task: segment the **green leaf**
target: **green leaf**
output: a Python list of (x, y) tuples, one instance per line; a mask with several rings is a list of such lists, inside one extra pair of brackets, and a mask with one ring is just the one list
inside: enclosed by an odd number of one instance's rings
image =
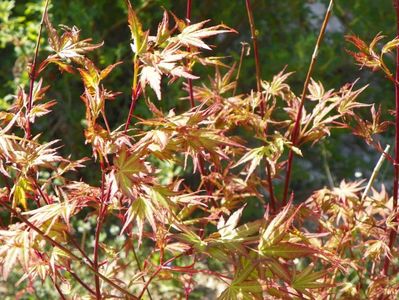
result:
[(267, 247), (264, 247), (261, 252), (262, 255), (267, 256), (275, 257), (279, 257), (287, 259), (291, 259), (299, 257), (308, 256), (317, 252), (315, 249), (306, 245), (302, 244), (287, 242), (281, 242), (281, 243)]
[(148, 36), (148, 32), (144, 33), (142, 29), (142, 25), (138, 18), (136, 13), (133, 8), (129, 0), (127, 1), (126, 1), (128, 8), (128, 19), (129, 27), (131, 32), (131, 36), (133, 40), (132, 49), (135, 54), (138, 55), (142, 53), (147, 43)]
[(132, 154), (128, 153), (126, 149), (122, 149), (119, 153), (114, 160), (114, 165), (116, 169), (115, 176), (118, 185), (126, 196), (132, 196), (132, 187), (135, 183), (134, 175), (136, 175), (140, 172), (146, 170), (143, 162), (137, 154)]
[(320, 279), (326, 276), (329, 272), (328, 270), (313, 272), (313, 266), (309, 265), (307, 268), (300, 273), (295, 275), (293, 280), (292, 285), (295, 289), (303, 292), (307, 289), (312, 289), (335, 286), (322, 281), (317, 281)]

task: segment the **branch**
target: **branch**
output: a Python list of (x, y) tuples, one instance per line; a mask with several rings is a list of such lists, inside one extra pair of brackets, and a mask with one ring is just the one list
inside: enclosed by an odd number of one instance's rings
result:
[[(262, 96), (261, 85), (261, 67), (257, 42), (256, 31), (251, 4), (250, 0), (246, 0), (246, 7), (251, 33), (251, 38), (253, 42), (254, 54), (256, 73), (256, 79), (257, 91), (261, 98), (260, 103), (260, 111), (262, 119), (264, 119), (265, 113), (265, 105), (264, 100)], [(270, 205), (273, 212), (276, 208), (276, 201), (275, 199), (273, 185), (271, 173), (271, 168), (269, 162), (265, 159), (267, 177), (270, 199)], [(243, 50), (241, 55), (243, 55)], [(240, 63), (241, 65), (241, 60)]]
[(34, 83), (36, 78), (36, 70), (37, 60), (39, 49), (41, 36), (44, 20), (44, 18), (47, 13), (48, 8), (49, 0), (45, 0), (45, 5), (40, 24), (39, 31), (37, 38), (34, 55), (30, 71), (29, 70), (30, 85), (29, 90), (27, 107), (26, 114), (26, 126), (25, 130), (26, 138), (29, 139), (31, 138), (31, 133), (29, 116), (32, 108), (33, 96)]
[[(395, 118), (395, 141), (394, 168), (393, 191), (393, 205), (392, 210), (396, 213), (398, 202), (399, 175), (399, 83), (399, 47), (397, 47), (396, 52), (396, 63), (395, 86), (395, 109), (396, 113)], [(391, 251), (396, 240), (397, 230), (397, 226), (396, 226), (390, 230), (388, 247)], [(397, 35), (399, 35), (399, 0), (395, 0), (393, 4), (396, 12), (397, 24)], [(385, 258), (383, 269), (383, 274), (388, 275), (389, 268), (390, 262), (390, 257), (387, 255)], [(399, 219), (397, 215), (395, 218), (395, 223)]]
[[(300, 123), (302, 112), (304, 106), (305, 98), (313, 71), (318, 54), (319, 49), (324, 36), (325, 32), (332, 10), (334, 0), (330, 0), (330, 2), (325, 14), (325, 15), (314, 50), (304, 84), (300, 104), (296, 118), (292, 134), (291, 139), (292, 146), (297, 146), (297, 142), (299, 134)], [(289, 190), (289, 186), (291, 177), (293, 161), (293, 155), (294, 153), (292, 149), (290, 149), (288, 157), (288, 161), (287, 165), (285, 181), (283, 199), (283, 206), (287, 204), (287, 199)]]
[(76, 255), (70, 250), (59, 243), (50, 237), (44, 232), (33, 224), (18, 211), (12, 208), (7, 202), (1, 201), (1, 203), (8, 211), (16, 216), (30, 228), (36, 232), (45, 240), (50, 243), (53, 247), (57, 247), (67, 254), (67, 255), (76, 260), (82, 263), (103, 280), (109, 284), (122, 293), (129, 297), (128, 299), (132, 299), (136, 300), (138, 298), (106, 277), (100, 273), (92, 266), (83, 259)]

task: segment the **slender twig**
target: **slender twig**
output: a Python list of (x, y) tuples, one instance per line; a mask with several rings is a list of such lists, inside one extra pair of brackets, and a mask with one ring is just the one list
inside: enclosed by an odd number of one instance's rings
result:
[(166, 261), (162, 264), (157, 267), (157, 268), (151, 276), (147, 281), (138, 297), (138, 299), (141, 299), (143, 297), (144, 293), (148, 288), (148, 287), (151, 282), (160, 271), (162, 271), (163, 267), (168, 265), (176, 259), (183, 255), (181, 254), (178, 255), (173, 257)]
[(334, 181), (328, 162), (326, 148), (324, 144), (325, 143), (321, 143), (321, 152), (323, 163), (323, 167), (324, 167), (328, 182), (330, 188), (333, 189), (335, 185)]
[[(259, 57), (259, 52), (258, 50), (256, 28), (254, 22), (253, 14), (252, 9), (251, 2), (250, 0), (246, 0), (246, 8), (250, 27), (252, 43), (253, 43), (253, 49), (255, 61), (256, 74), (256, 78), (257, 92), (261, 91), (261, 67)], [(261, 105), (261, 109), (262, 111), (262, 107)]]
[[(254, 22), (252, 8), (250, 0), (246, 0), (246, 8), (248, 16), (249, 23), (250, 25), (251, 37), (253, 44), (253, 48), (255, 62), (256, 74), (256, 79), (257, 91), (261, 98), (260, 105), (260, 111), (262, 119), (264, 119), (265, 111), (265, 105), (264, 100), (262, 96), (261, 85), (261, 66), (259, 56), (259, 52), (257, 42), (256, 32), (256, 28)], [(270, 204), (273, 212), (276, 208), (276, 202), (274, 193), (273, 184), (271, 173), (271, 167), (268, 161), (265, 159), (267, 177), (270, 200)]]
[(241, 45), (241, 49), (240, 58), (237, 70), (237, 73), (235, 79), (235, 84), (233, 92), (233, 96), (235, 96), (237, 90), (238, 82), (240, 76), (242, 65), (243, 60), (245, 53), (246, 48), (248, 48), (248, 44), (244, 42), (242, 42)]
[[(188, 83), (189, 95), (190, 105), (192, 109), (195, 106), (193, 88), (192, 79), (188, 79), (187, 82)], [(191, 0), (187, 0), (186, 13), (186, 20), (188, 24), (190, 24), (191, 16), (191, 12), (192, 2)], [(190, 61), (188, 61), (188, 64), (190, 64)], [(188, 49), (189, 50), (190, 50), (189, 46)]]
[(51, 278), (56, 289), (59, 295), (62, 300), (66, 300), (66, 298), (62, 292), (57, 282), (56, 283), (56, 279), (51, 277)]
[(77, 276), (74, 272), (70, 271), (68, 271), (71, 275), (73, 277), (88, 291), (93, 295), (95, 296), (96, 295), (95, 291), (91, 288), (85, 283), (81, 280), (79, 276)]
[[(104, 206), (103, 201), (101, 201), (98, 218), (97, 217), (97, 222), (95, 232), (95, 238), (93, 254), (93, 266), (98, 272), (98, 267), (99, 267), (98, 263), (99, 249), (99, 237), (100, 235), (103, 216), (103, 208)], [(101, 299), (100, 280), (98, 275), (94, 274), (95, 279), (96, 299)]]
[[(106, 210), (105, 187), (105, 168), (103, 159), (101, 158), (100, 162), (101, 170), (101, 193), (100, 204), (95, 232), (95, 237), (93, 255), (93, 266), (98, 272), (99, 265), (98, 261), (99, 255), (99, 241), (101, 230), (102, 225), (104, 218)], [(96, 273), (94, 277), (95, 279), (96, 299), (102, 299), (101, 291), (100, 286), (100, 278)]]
[(137, 102), (138, 98), (139, 98), (142, 91), (141, 84), (137, 85), (137, 80), (139, 67), (139, 63), (137, 57), (135, 56), (133, 64), (134, 66), (133, 84), (132, 91), (131, 99), (131, 103), (127, 119), (125, 124), (124, 133), (126, 133), (129, 127)]
[[(134, 243), (132, 243), (132, 248), (134, 257), (137, 265), (140, 272), (142, 272), (141, 262), (140, 261), (138, 257), (134, 247)], [(150, 299), (151, 300), (152, 300), (152, 297), (148, 287), (148, 285), (146, 289), (148, 295)], [(146, 282), (146, 280), (143, 274), (142, 279), (142, 280), (145, 285)]]
[(76, 248), (88, 262), (89, 263), (92, 265), (93, 265), (93, 262), (83, 249), (70, 233), (67, 232), (67, 234), (69, 238), (69, 240), (73, 243)]
[[(314, 50), (308, 70), (302, 92), (300, 103), (297, 114), (293, 130), (291, 136), (291, 142), (293, 146), (296, 146), (298, 138), (301, 118), (305, 100), (306, 95), (310, 81), (317, 58), (320, 46), (323, 39), (328, 22), (331, 15), (334, 1), (330, 0), (329, 5), (326, 11), (325, 15)], [(293, 161), (293, 157), (294, 153), (291, 148), (288, 155), (288, 160), (286, 170), (286, 174), (284, 188), (283, 201), (283, 205), (286, 205), (288, 195), (291, 176)]]
[[(399, 46), (397, 46), (396, 51), (396, 63), (395, 86), (395, 103), (396, 107), (395, 124), (395, 140), (394, 169), (393, 192), (393, 205), (392, 210), (396, 213), (398, 202), (399, 175), (399, 83)], [(388, 247), (391, 251), (396, 240), (397, 230), (397, 226), (396, 226), (390, 230)], [(399, 36), (399, 0), (394, 0), (394, 6), (396, 13), (397, 23), (396, 21), (397, 31), (397, 36)], [(386, 275), (388, 274), (390, 262), (390, 257), (386, 256), (385, 259), (383, 269), (383, 274)], [(397, 215), (395, 218), (395, 222), (397, 222), (399, 218)]]
[(29, 73), (30, 83), (29, 90), (27, 107), (26, 116), (26, 127), (25, 132), (27, 140), (31, 138), (30, 118), (29, 117), (32, 108), (33, 96), (34, 83), (36, 78), (36, 71), (37, 59), (39, 51), (41, 35), (44, 22), (44, 18), (47, 13), (48, 6), (49, 2), (49, 0), (45, 0), (45, 5), (41, 20), (39, 27), (39, 32), (37, 37), (34, 55), (31, 67)]
[(361, 200), (363, 201), (367, 195), (371, 188), (375, 180), (378, 175), (383, 163), (385, 160), (386, 156), (388, 153), (390, 149), (390, 145), (387, 145), (384, 151), (381, 155), (375, 167), (374, 168), (367, 185), (362, 195)]
[(57, 247), (64, 252), (71, 258), (76, 260), (82, 263), (87, 267), (93, 272), (99, 276), (100, 278), (119, 291), (132, 299), (139, 299), (128, 291), (118, 285), (99, 272), (92, 266), (82, 258), (73, 253), (73, 252), (49, 236), (44, 232), (32, 223), (26, 218), (18, 211), (10, 206), (7, 202), (1, 201), (1, 203), (8, 211), (16, 216), (23, 222), (31, 229), (38, 233), (41, 237), (52, 245), (52, 246)]

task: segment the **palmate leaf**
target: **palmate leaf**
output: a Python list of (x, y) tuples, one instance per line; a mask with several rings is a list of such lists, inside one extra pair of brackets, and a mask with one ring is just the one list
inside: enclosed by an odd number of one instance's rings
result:
[(157, 95), (158, 100), (161, 100), (161, 79), (162, 75), (166, 75), (174, 77), (181, 77), (191, 79), (197, 79), (198, 77), (191, 74), (188, 69), (184, 66), (185, 62), (184, 59), (191, 53), (182, 51), (177, 46), (167, 47), (160, 52), (155, 50), (154, 53), (147, 53), (140, 58), (143, 64), (140, 75), (140, 82), (143, 89), (148, 83)]
[(229, 217), (227, 221), (225, 221), (223, 217), (220, 218), (218, 223), (217, 226), (218, 231), (223, 239), (229, 235), (237, 226), (240, 219), (242, 215), (243, 210), (245, 206), (236, 211)]
[(136, 179), (140, 172), (146, 171), (145, 165), (140, 153), (129, 153), (124, 147), (117, 155), (114, 160), (115, 174), (115, 178), (118, 186), (124, 194), (125, 196), (132, 197), (132, 190), (133, 186), (137, 183)]
[(142, 197), (138, 197), (138, 198), (134, 200), (126, 212), (125, 217), (126, 218), (122, 229), (121, 228), (121, 233), (125, 232), (129, 225), (136, 221), (138, 230), (138, 238), (139, 236), (138, 245), (140, 246), (142, 242), (143, 232), (144, 228), (144, 224), (146, 220), (149, 222), (154, 232), (156, 231), (156, 222), (155, 220), (156, 210), (152, 203), (150, 199), (146, 199)]
[(288, 234), (288, 230), (301, 206), (299, 206), (296, 210), (292, 211), (292, 206), (290, 202), (286, 207), (277, 214), (265, 227), (261, 232), (261, 240), (258, 247), (259, 252), (262, 253), (263, 249), (266, 249), (278, 243)]
[(223, 33), (232, 32), (236, 32), (228, 27), (224, 25), (218, 25), (206, 28), (203, 28), (204, 26), (209, 20), (198, 23), (186, 26), (178, 36), (174, 38), (180, 43), (186, 46), (190, 46), (212, 50), (207, 44), (202, 41), (202, 39), (213, 36)]
[(321, 279), (328, 275), (330, 271), (326, 270), (315, 272), (313, 267), (314, 266), (310, 265), (301, 272), (296, 274), (295, 275), (292, 282), (292, 287), (299, 291), (304, 292), (308, 289), (314, 289), (335, 286), (333, 285), (328, 283), (323, 280), (321, 282)]
[(29, 264), (33, 250), (32, 243), (32, 238), (31, 233), (27, 230), (23, 224), (18, 223), (9, 226), (6, 230), (0, 230), (0, 264), (2, 272), (2, 276), (6, 281), (14, 266), (18, 263), (22, 266), (25, 271), (29, 268)]
[(221, 294), (218, 299), (221, 300), (231, 300), (229, 299), (244, 300), (263, 299), (263, 289), (261, 285), (256, 278), (258, 278), (256, 267), (257, 267), (257, 264), (250, 260), (244, 260), (243, 258), (242, 264), (236, 272), (234, 277), (232, 281), (226, 289)]
[[(97, 48), (101, 47), (104, 43), (95, 44), (91, 44), (91, 39), (80, 40), (80, 30), (75, 26), (71, 28), (63, 26), (64, 33), (60, 37), (57, 32), (52, 25), (48, 18), (47, 12), (44, 16), (44, 20), (47, 30), (49, 38), (49, 42), (50, 46), (56, 54), (48, 58), (49, 62), (53, 62), (54, 63), (60, 59), (62, 61), (67, 59), (71, 59), (78, 62), (82, 58), (84, 54)], [(60, 65), (58, 66), (62, 67), (62, 63), (57, 65)]]
[(51, 230), (52, 226), (61, 218), (69, 228), (70, 226), (69, 222), (72, 216), (76, 214), (81, 209), (78, 209), (78, 203), (75, 201), (65, 201), (62, 202), (45, 205), (39, 208), (22, 213), (22, 214), (30, 216), (29, 221), (37, 226), (40, 226), (45, 223), (48, 223), (48, 230)]

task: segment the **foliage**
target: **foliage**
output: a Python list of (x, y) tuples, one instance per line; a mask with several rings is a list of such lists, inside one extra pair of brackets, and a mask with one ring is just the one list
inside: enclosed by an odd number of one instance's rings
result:
[[(131, 49), (132, 75), (130, 110), (125, 119), (110, 121), (106, 106), (119, 101), (120, 92), (106, 88), (106, 80), (125, 63), (115, 60), (104, 68), (98, 66), (93, 53), (103, 46), (102, 42), (81, 37), (81, 31), (75, 26), (54, 26), (45, 8), (43, 19), (49, 43), (45, 58), (36, 64), (36, 55), (30, 68), (28, 90), (21, 86), (9, 107), (0, 113), (0, 170), (3, 185), (0, 189), (1, 213), (5, 217), (0, 232), (0, 269), (4, 280), (19, 277), (14, 291), (7, 293), (18, 297), (38, 292), (40, 283), (53, 286), (58, 297), (108, 299), (174, 298), (197, 297), (203, 278), (211, 278), (220, 286), (219, 299), (318, 299), (337, 298), (396, 299), (398, 295), (396, 230), (397, 224), (396, 197), (390, 197), (383, 186), (370, 195), (364, 191), (364, 181), (341, 181), (340, 186), (315, 190), (305, 202), (299, 204), (295, 192), (285, 205), (282, 193), (274, 189), (284, 177), (289, 152), (301, 157), (307, 146), (321, 143), (336, 130), (346, 128), (382, 152), (379, 137), (390, 125), (381, 109), (371, 105), (372, 121), (365, 120), (360, 111), (369, 106), (358, 99), (366, 88), (355, 82), (328, 91), (320, 81), (309, 78), (304, 95), (297, 95), (289, 83), (293, 73), (282, 70), (270, 80), (263, 80), (256, 91), (237, 93), (240, 62), (231, 65), (220, 57), (207, 56), (211, 47), (209, 38), (236, 34), (235, 30), (225, 25), (210, 25), (211, 21), (189, 22), (166, 10), (156, 30), (146, 30), (133, 6), (126, 0), (131, 41), (124, 46)], [(57, 101), (48, 99), (49, 86), (44, 86), (42, 77), (55, 66), (65, 76), (76, 76), (81, 82), (81, 106), (84, 111), (84, 141), (91, 149), (90, 158), (82, 155), (76, 159), (60, 153), (61, 142), (57, 140), (45, 141), (37, 122), (50, 113)], [(350, 52), (362, 66), (380, 70), (397, 85), (392, 73), (383, 56), (398, 47), (397, 38), (383, 45), (379, 54), (375, 47), (382, 37), (378, 35), (370, 45), (353, 36), (348, 38), (360, 52)], [(190, 109), (162, 109), (161, 103), (169, 100), (163, 93), (166, 77), (172, 85), (183, 86), (195, 103)], [(98, 182), (70, 175), (84, 168), (97, 174)], [(214, 76), (207, 81), (196, 71), (198, 67), (212, 69)], [(256, 206), (260, 215), (244, 217), (249, 206)], [(146, 117), (140, 116), (136, 110), (138, 101), (147, 108)]]

